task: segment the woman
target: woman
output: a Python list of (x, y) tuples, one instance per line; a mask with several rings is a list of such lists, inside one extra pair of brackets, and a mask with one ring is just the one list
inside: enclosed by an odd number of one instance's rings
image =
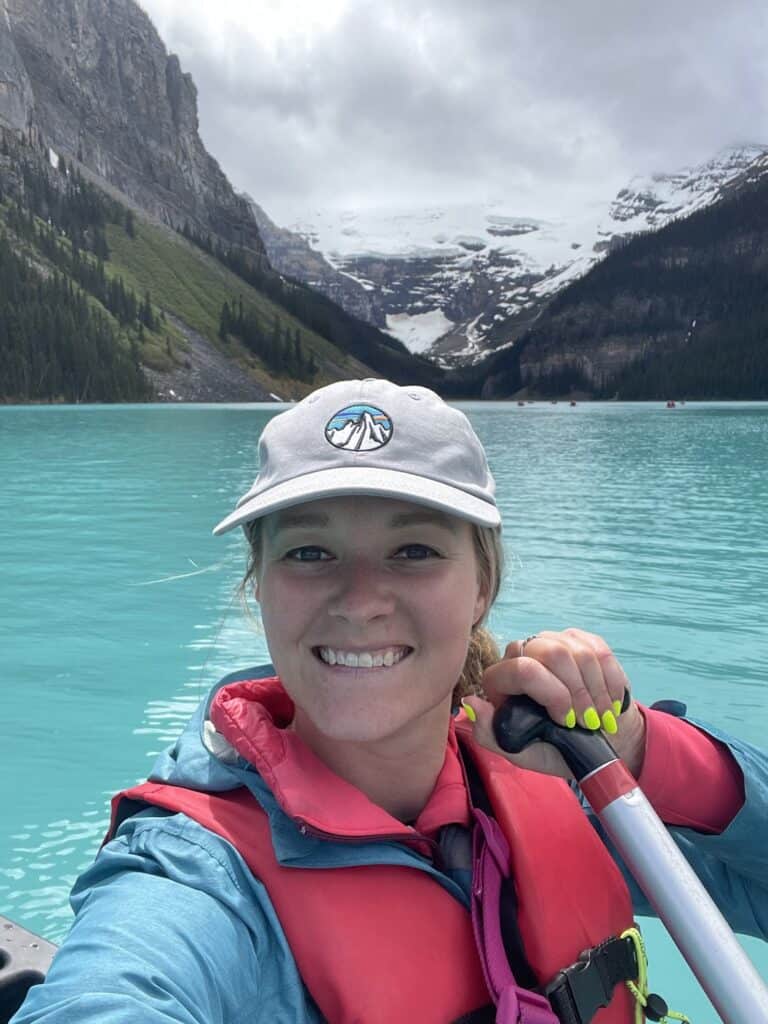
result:
[[(544, 633), (509, 645), (501, 661), (482, 625), (498, 590), (501, 569), (500, 520), (485, 454), (467, 419), (426, 389), (370, 380), (330, 384), (270, 421), (259, 442), (260, 471), (254, 485), (214, 533), (244, 527), (251, 551), (245, 586), (256, 595), (274, 667), (230, 675), (213, 692), (174, 747), (159, 759), (150, 782), (118, 796), (109, 840), (72, 892), (76, 920), (43, 986), (33, 989), (15, 1021), (150, 1022), (481, 1021), (510, 1017), (512, 997), (539, 1020), (555, 1021), (539, 991), (546, 987), (563, 1020), (631, 1021), (635, 1005), (626, 984), (638, 969), (620, 936), (648, 906), (614, 864), (568, 785), (552, 776), (568, 774), (556, 751), (542, 744), (513, 759), (497, 751), (491, 729), (492, 711), (511, 693), (528, 693), (565, 727), (582, 726), (607, 732), (715, 897), (719, 897), (733, 927), (765, 937), (768, 931), (766, 876), (768, 777), (764, 758), (746, 744), (721, 739), (672, 715), (640, 708), (634, 701), (620, 714), (628, 679), (603, 639), (578, 629)], [(588, 947), (614, 957), (600, 1000), (581, 1006), (560, 974)], [(506, 844), (512, 849), (496, 856), (503, 870), (514, 869), (494, 903), (480, 887), (478, 862)], [(517, 979), (500, 992), (493, 978), (494, 935), (500, 934)]]

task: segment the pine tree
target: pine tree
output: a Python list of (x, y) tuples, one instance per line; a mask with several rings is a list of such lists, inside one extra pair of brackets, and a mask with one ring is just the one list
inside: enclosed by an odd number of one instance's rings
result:
[(151, 299), (149, 291), (147, 291), (139, 312), (139, 320), (150, 330), (154, 330), (156, 325), (151, 303)]
[(222, 305), (221, 309), (218, 334), (222, 341), (226, 340), (228, 335), (232, 330), (230, 309), (226, 299)]
[(292, 368), (298, 378), (302, 378), (304, 369), (303, 360), (303, 355), (301, 347), (299, 331), (297, 327), (294, 333), (293, 342), (293, 353)]
[(94, 237), (93, 244), (93, 251), (99, 261), (105, 262), (109, 260), (110, 253), (105, 233), (102, 228), (98, 227), (93, 230)]

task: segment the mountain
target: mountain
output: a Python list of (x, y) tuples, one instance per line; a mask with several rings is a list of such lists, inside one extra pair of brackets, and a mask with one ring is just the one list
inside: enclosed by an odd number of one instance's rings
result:
[(265, 251), (247, 203), (234, 190), (214, 158), (207, 152), (199, 136), (196, 89), (190, 75), (182, 72), (177, 55), (168, 54), (148, 15), (132, 0), (4, 0), (4, 17), (0, 19), (0, 60), (6, 87), (0, 90), (0, 118), (5, 125), (42, 139), (67, 160), (76, 159), (83, 170), (89, 170), (159, 222), (180, 229), (186, 220), (203, 232), (209, 232), (262, 256)]
[[(4, 0), (0, 28), (0, 233), (8, 239), (6, 303), (13, 294), (17, 257), (44, 281), (54, 276), (63, 317), (95, 315), (98, 346), (115, 345), (127, 356), (134, 383), (118, 383), (106, 361), (98, 374), (90, 374), (76, 331), (46, 332), (54, 348), (44, 355), (42, 341), (35, 341), (31, 288), (22, 287), (16, 316), (28, 327), (15, 333), (9, 310), (0, 361), (8, 371), (0, 383), (0, 398), (19, 400), (121, 400), (129, 391), (172, 400), (252, 400), (300, 397), (315, 386), (342, 377), (379, 375), (435, 386), (442, 376), (434, 365), (410, 354), (403, 344), (342, 309), (330, 299), (272, 269), (249, 200), (237, 194), (199, 137), (195, 85), (163, 43), (146, 13), (131, 0)], [(22, 361), (38, 367), (50, 356), (55, 372), (23, 372)], [(69, 293), (87, 296), (86, 311), (69, 307)]]
[[(725, 150), (700, 166), (633, 180), (613, 198), (564, 220), (533, 218), (506, 202), (415, 210), (410, 208), (362, 212), (311, 211), (296, 217), (292, 226), (264, 239), (271, 259), (283, 243), (280, 238), (305, 239), (313, 260), (324, 257), (328, 264), (365, 288), (372, 307), (368, 320), (383, 325), (413, 351), (426, 354), (447, 365), (470, 365), (491, 351), (511, 345), (531, 327), (553, 296), (584, 274), (629, 236), (659, 227), (716, 201), (766, 158), (768, 146), (744, 145)], [(296, 249), (293, 275), (307, 281), (313, 272)], [(339, 291), (337, 300), (345, 304), (345, 295)]]
[(491, 355), (469, 373), (485, 397), (582, 395), (605, 398), (640, 399), (681, 397), (707, 399), (768, 399), (768, 156), (762, 156), (720, 190), (719, 199), (656, 230), (636, 234), (617, 245), (607, 257), (555, 296), (536, 322), (511, 348)]

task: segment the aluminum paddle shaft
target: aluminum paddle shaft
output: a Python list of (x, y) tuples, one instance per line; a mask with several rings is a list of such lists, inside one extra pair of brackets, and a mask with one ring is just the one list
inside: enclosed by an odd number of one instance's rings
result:
[(545, 710), (527, 697), (511, 697), (494, 715), (494, 731), (500, 748), (516, 754), (534, 741), (549, 742), (559, 750), (608, 834), (725, 1024), (768, 1024), (768, 990), (724, 918), (631, 775), (602, 734), (578, 728), (567, 729), (552, 722)]

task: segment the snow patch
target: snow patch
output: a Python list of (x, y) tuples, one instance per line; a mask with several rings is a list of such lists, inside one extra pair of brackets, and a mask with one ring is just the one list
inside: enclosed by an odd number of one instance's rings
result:
[(49, 146), (48, 152), (49, 160), (51, 165), (54, 169), (58, 169), (59, 161), (59, 157), (57, 153)]
[(436, 309), (427, 312), (411, 315), (407, 313), (391, 314), (386, 317), (386, 329), (388, 333), (402, 342), (412, 353), (422, 353), (427, 351), (433, 343), (454, 327), (454, 323), (445, 317), (442, 309)]

